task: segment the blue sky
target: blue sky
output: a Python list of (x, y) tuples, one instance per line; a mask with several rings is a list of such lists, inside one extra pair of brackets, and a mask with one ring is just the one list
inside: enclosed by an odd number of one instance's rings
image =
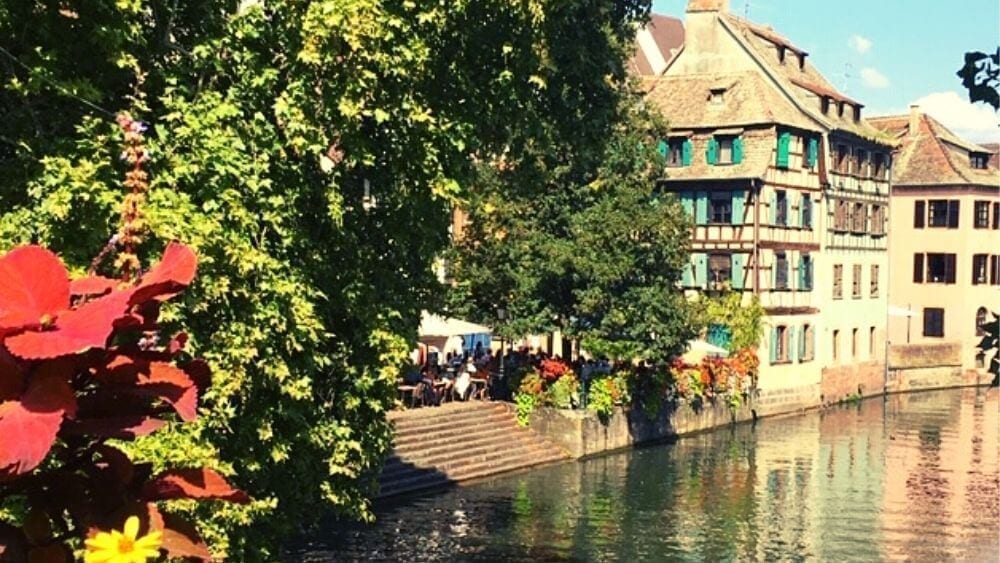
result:
[[(839, 0), (835, 2), (806, 0), (730, 0), (730, 11), (742, 17), (749, 3), (749, 20), (770, 26), (810, 54), (810, 59), (838, 89), (866, 105), (865, 114), (903, 113), (914, 102), (958, 133), (978, 142), (998, 141), (997, 114), (984, 104), (970, 105), (956, 72), (963, 64), (964, 52), (974, 50), (993, 52), (1000, 41), (1000, 3), (996, 0)], [(688, 0), (653, 0), (653, 11), (682, 18)]]

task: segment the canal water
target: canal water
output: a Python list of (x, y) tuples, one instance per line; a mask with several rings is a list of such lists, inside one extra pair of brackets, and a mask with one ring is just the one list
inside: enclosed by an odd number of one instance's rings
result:
[(302, 561), (378, 560), (405, 561), (460, 560), (491, 561), (806, 561), (871, 561), (907, 559), (913, 561), (1000, 561), (1000, 489), (998, 483), (998, 389), (967, 389), (898, 395), (801, 415), (770, 419), (683, 439), (673, 444), (628, 451), (581, 462), (569, 462), (404, 501), (379, 510), (377, 524), (365, 527), (328, 526), (294, 557)]

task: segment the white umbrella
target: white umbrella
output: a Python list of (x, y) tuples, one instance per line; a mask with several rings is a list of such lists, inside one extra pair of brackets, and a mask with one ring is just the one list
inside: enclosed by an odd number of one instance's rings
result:
[(425, 311), (422, 315), (419, 333), (419, 338), (447, 338), (456, 336), (485, 333), (492, 333), (492, 330), (488, 327), (458, 319), (447, 318), (432, 314)]
[(730, 353), (723, 348), (712, 344), (704, 340), (690, 340), (688, 343), (688, 350), (682, 355), (682, 359), (687, 363), (694, 364), (698, 363), (707, 356), (727, 357)]

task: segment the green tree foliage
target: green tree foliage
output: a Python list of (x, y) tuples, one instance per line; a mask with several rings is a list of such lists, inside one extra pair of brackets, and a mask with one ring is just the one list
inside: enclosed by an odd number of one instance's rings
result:
[(697, 305), (700, 309), (700, 326), (707, 327), (714, 325), (722, 325), (729, 329), (731, 337), (729, 349), (735, 351), (747, 348), (756, 350), (760, 342), (763, 332), (763, 324), (764, 310), (756, 296), (745, 296), (743, 292), (729, 291), (720, 295), (710, 296), (701, 296)]
[(996, 110), (1000, 110), (1000, 48), (993, 54), (987, 54), (979, 51), (967, 52), (964, 58), (964, 66), (955, 74), (962, 79), (962, 83), (968, 92), (970, 103), (983, 102), (988, 103)]
[(375, 475), (392, 436), (384, 415), (393, 402), (395, 377), (415, 336), (420, 311), (439, 290), (429, 264), (447, 243), (448, 212), (478, 163), (499, 157), (536, 163), (539, 169), (569, 160), (548, 157), (570, 146), (574, 155), (597, 151), (619, 98), (614, 84), (622, 79), (621, 44), (650, 6), (648, 0), (605, 2), (597, 0), (340, 0), (250, 1), (98, 0), (79, 2), (0, 0), (0, 118), (0, 250), (34, 239), (60, 252), (71, 268), (82, 270), (115, 230), (121, 191), (115, 164), (120, 144), (108, 112), (126, 110), (149, 123), (152, 183), (146, 214), (152, 237), (139, 253), (148, 258), (174, 237), (194, 247), (202, 259), (199, 279), (178, 307), (164, 309), (163, 322), (191, 334), (190, 348), (212, 362), (215, 379), (198, 424), (167, 430), (137, 444), (132, 453), (161, 465), (205, 465), (236, 470), (233, 480), (256, 500), (253, 504), (201, 515), (215, 550), (234, 560), (273, 559), (276, 540), (315, 521), (326, 505), (347, 516), (368, 518)]
[(682, 351), (685, 342), (693, 333), (691, 309), (676, 286), (687, 257), (689, 224), (674, 196), (656, 194), (655, 184), (664, 163), (656, 148), (665, 131), (624, 87), (613, 117), (606, 122), (607, 132), (600, 151), (575, 151), (573, 147), (553, 147), (545, 153), (544, 161), (501, 161), (481, 164), (468, 207), (470, 224), (453, 253), (451, 274), (457, 282), (450, 301), (459, 312), (481, 321), (495, 323), (496, 307), (506, 307), (508, 319), (500, 330), (512, 337), (558, 329), (579, 340), (589, 352), (616, 358), (664, 361)]

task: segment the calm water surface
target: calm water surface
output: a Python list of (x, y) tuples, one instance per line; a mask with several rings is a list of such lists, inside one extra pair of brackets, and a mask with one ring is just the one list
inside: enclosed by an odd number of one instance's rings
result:
[(680, 440), (675, 444), (630, 451), (582, 462), (570, 462), (407, 501), (380, 510), (375, 526), (350, 528), (331, 526), (313, 539), (296, 557), (303, 561), (366, 560), (643, 561), (814, 560), (835, 561), (916, 560), (1000, 561), (1000, 518), (998, 476), (998, 390), (972, 389), (902, 395), (804, 415), (774, 419)]

